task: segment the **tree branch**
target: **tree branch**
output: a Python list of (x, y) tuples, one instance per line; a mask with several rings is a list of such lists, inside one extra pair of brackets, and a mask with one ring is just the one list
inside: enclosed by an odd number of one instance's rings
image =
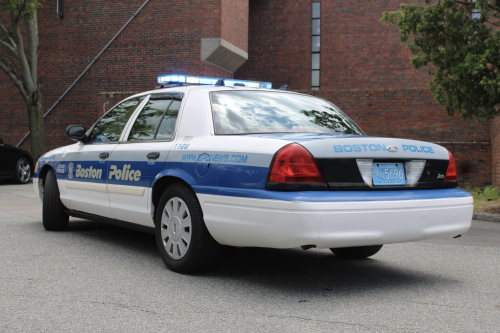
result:
[(26, 4), (27, 0), (24, 0), (24, 1), (21, 7), (18, 12), (18, 14), (15, 20), (16, 25), (17, 24)]
[[(27, 37), (27, 58), (30, 69), (32, 81), (37, 89), (37, 71), (38, 49), (38, 37), (37, 16), (36, 9), (30, 19), (25, 21)], [(30, 6), (35, 6), (32, 2)]]
[(15, 47), (15, 43), (14, 41), (9, 34), (8, 31), (2, 23), (0, 21), (0, 30), (2, 30), (9, 42), (13, 47)]
[[(23, 81), (23, 79), (21, 74), (20, 73), (15, 61), (18, 59), (4, 53), (0, 53), (0, 56), (2, 56), (2, 55), (8, 58), (11, 61), (7, 64), (9, 65), (16, 76), (22, 83)], [(0, 58), (1, 60), (1, 57)]]
[(0, 68), (9, 76), (20, 92), (22, 96), (26, 103), (27, 103), (29, 99), (28, 94), (25, 89), (22, 82), (18, 77), (14, 71), (10, 69), (9, 68), (1, 59), (0, 61)]
[(5, 53), (1, 52), (0, 53), (0, 61), (2, 58), (2, 56), (8, 58), (13, 66), (14, 66), (17, 72), (18, 72), (18, 69), (16, 65), (15, 66), (15, 61), (18, 59), (10, 54)]
[(11, 26), (13, 30), (14, 39), (16, 43), (17, 49), (17, 56), (20, 66), (24, 82), (24, 86), (28, 94), (31, 95), (36, 89), (35, 83), (33, 82), (32, 78), (29, 64), (26, 58), (23, 40), (19, 26), (15, 21), (16, 17), (14, 11), (10, 11), (11, 21)]
[(0, 40), (0, 45), (3, 45), (4, 46), (17, 56), (17, 52), (15, 48), (11, 45), (2, 40)]

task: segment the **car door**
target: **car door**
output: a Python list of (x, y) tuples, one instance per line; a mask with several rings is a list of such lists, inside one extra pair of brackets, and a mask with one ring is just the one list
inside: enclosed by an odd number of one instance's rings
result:
[(61, 199), (65, 205), (71, 209), (111, 218), (115, 218), (109, 204), (109, 197), (107, 191), (107, 183), (109, 168), (109, 159), (115, 148), (119, 145), (119, 141), (127, 123), (132, 115), (145, 98), (139, 97), (126, 100), (120, 103), (103, 116), (90, 130), (89, 139), (83, 144), (79, 143), (70, 147), (66, 152), (63, 159), (67, 166), (66, 179), (60, 183)]
[(111, 208), (117, 219), (149, 226), (154, 226), (150, 210), (149, 193), (151, 184), (154, 179), (163, 168), (172, 144), (178, 114), (181, 106), (183, 93), (159, 93), (151, 95), (134, 121), (126, 135), (126, 139), (115, 149), (109, 160), (110, 166), (108, 181), (108, 190)]

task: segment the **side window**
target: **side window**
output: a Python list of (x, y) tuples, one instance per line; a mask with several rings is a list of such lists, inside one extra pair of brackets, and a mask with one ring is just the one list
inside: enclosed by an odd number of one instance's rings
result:
[(182, 101), (174, 100), (168, 109), (161, 123), (157, 134), (156, 139), (172, 139), (173, 137), (176, 122), (178, 115), (179, 109)]
[(102, 117), (95, 125), (90, 136), (89, 142), (101, 142), (118, 141), (123, 129), (130, 117), (145, 97), (141, 97), (139, 98), (131, 99), (123, 102), (116, 106)]
[(177, 100), (167, 99), (151, 99), (141, 112), (133, 126), (128, 139), (129, 141), (134, 140), (172, 139), (178, 112), (181, 102)]

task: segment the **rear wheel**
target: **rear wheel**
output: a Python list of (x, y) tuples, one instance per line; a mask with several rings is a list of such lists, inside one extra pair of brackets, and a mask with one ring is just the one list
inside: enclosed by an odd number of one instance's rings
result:
[(343, 258), (350, 259), (362, 259), (370, 257), (377, 253), (381, 249), (383, 245), (375, 245), (373, 246), (348, 247), (346, 248), (329, 248), (336, 256)]
[(67, 230), (69, 220), (69, 216), (64, 211), (64, 206), (60, 199), (60, 194), (56, 177), (53, 170), (49, 170), (45, 179), (43, 198), (43, 212), (42, 214), (43, 226), (46, 230), (53, 231)]
[(189, 188), (182, 184), (174, 184), (167, 188), (161, 198), (156, 212), (155, 223), (155, 231), (158, 250), (164, 262), (169, 269), (181, 273), (190, 273), (205, 270), (215, 263), (221, 252), (221, 245), (216, 242), (210, 234), (204, 222), (201, 207), (194, 192)]
[(31, 167), (29, 161), (25, 158), (20, 158), (17, 163), (15, 171), (14, 180), (16, 183), (25, 184), (29, 182), (31, 175)]

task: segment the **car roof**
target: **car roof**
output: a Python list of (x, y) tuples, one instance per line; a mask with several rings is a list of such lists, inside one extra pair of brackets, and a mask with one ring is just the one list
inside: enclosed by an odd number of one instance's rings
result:
[(134, 98), (146, 95), (153, 94), (173, 92), (189, 93), (191, 90), (211, 92), (216, 91), (234, 91), (238, 90), (243, 91), (250, 91), (273, 92), (286, 93), (293, 94), (297, 94), (312, 97), (317, 97), (313, 96), (290, 91), (276, 89), (258, 88), (253, 88), (237, 86), (198, 86), (195, 85), (191, 86), (180, 86), (165, 88), (157, 89), (144, 92), (131, 96), (126, 99)]

